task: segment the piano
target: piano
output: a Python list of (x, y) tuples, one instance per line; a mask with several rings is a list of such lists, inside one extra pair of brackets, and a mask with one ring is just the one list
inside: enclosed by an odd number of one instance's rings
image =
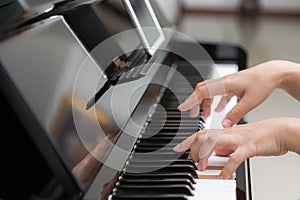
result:
[(179, 112), (177, 108), (192, 92), (196, 84), (203, 80), (218, 77), (245, 69), (247, 64), (247, 54), (244, 48), (237, 44), (216, 43), (194, 40), (176, 30), (176, 26), (165, 18), (160, 6), (155, 0), (40, 0), (5, 0), (0, 3), (0, 65), (1, 125), (0, 146), (1, 150), (0, 199), (77, 199), (90, 200), (161, 199), (180, 200), (203, 199), (251, 199), (251, 180), (248, 159), (243, 163), (233, 175), (231, 180), (219, 180), (215, 178), (229, 158), (212, 155), (207, 170), (199, 171), (195, 163), (187, 158), (189, 152), (175, 153), (172, 148), (197, 131), (209, 128), (221, 128), (222, 115), (238, 102), (234, 98), (220, 115), (215, 113), (206, 120), (200, 114), (197, 118), (190, 118), (187, 112)]

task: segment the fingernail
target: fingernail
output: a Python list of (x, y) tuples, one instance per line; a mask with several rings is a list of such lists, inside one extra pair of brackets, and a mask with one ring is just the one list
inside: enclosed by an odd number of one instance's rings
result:
[(226, 179), (222, 176), (218, 176), (217, 179)]
[(232, 121), (228, 119), (223, 120), (223, 124), (222, 122), (223, 127), (231, 127), (232, 125)]
[(180, 112), (182, 108), (182, 107), (180, 104), (177, 108)]
[(221, 112), (222, 110), (221, 109), (217, 107), (215, 110), (215, 112)]

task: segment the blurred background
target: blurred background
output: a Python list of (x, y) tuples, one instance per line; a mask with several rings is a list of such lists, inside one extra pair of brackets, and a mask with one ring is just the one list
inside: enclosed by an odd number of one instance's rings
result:
[[(224, 42), (237, 43), (242, 45), (248, 50), (248, 67), (251, 67), (262, 62), (275, 59), (281, 59), (288, 60), (300, 63), (300, 0), (232, 0), (228, 1), (222, 0), (180, 0), (176, 2), (173, 0), (157, 0), (165, 9), (169, 18), (176, 21), (178, 25), (178, 30), (200, 41)], [(259, 157), (250, 159), (253, 195), (253, 200), (276, 199), (289, 199), (300, 200), (300, 194), (299, 184), (300, 176), (300, 156), (293, 153), (288, 153), (287, 155), (276, 157)], [(282, 117), (286, 116), (295, 117), (300, 117), (300, 103), (280, 90), (276, 90), (264, 103), (252, 111), (245, 117), (248, 122), (253, 122), (274, 117)]]

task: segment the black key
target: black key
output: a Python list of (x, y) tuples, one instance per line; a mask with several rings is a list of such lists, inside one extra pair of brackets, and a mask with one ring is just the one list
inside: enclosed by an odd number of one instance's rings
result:
[(154, 128), (157, 127), (163, 128), (168, 127), (180, 127), (184, 128), (188, 127), (186, 128), (190, 127), (193, 128), (200, 122), (196, 123), (170, 123), (166, 122), (168, 123), (152, 123), (148, 126), (149, 128), (154, 127)]
[(200, 122), (205, 123), (206, 123), (206, 120), (201, 116), (200, 115), (199, 120)]
[(156, 144), (152, 142), (151, 143), (147, 142), (145, 142), (137, 144), (138, 147), (150, 147), (161, 148), (165, 148), (163, 147), (168, 148), (173, 148), (179, 143), (175, 143), (161, 144), (157, 144), (156, 142)]
[(153, 144), (153, 147), (158, 147), (160, 146), (161, 148), (165, 146), (168, 147), (174, 147), (178, 144), (180, 143), (177, 141), (166, 141), (164, 142), (160, 141), (159, 143), (154, 141), (148, 141), (144, 140), (142, 141), (137, 143), (137, 146), (152, 146)]
[(144, 160), (142, 159), (149, 160), (170, 160), (181, 159), (185, 159), (187, 158), (189, 154), (188, 152), (178, 153), (173, 152), (171, 153), (165, 152), (167, 153), (153, 152), (151, 153), (133, 153), (130, 159), (139, 159)]
[(186, 133), (182, 132), (175, 133), (169, 132), (161, 132), (154, 134), (149, 133), (151, 132), (144, 132), (146, 133), (142, 134), (142, 138), (158, 137), (182, 137), (186, 138), (192, 135), (193, 134), (195, 133), (189, 132), (184, 132)]
[(193, 160), (188, 160), (148, 160), (144, 161), (144, 160), (133, 159), (129, 161), (129, 165), (134, 166), (148, 166), (165, 165), (165, 166), (172, 165), (189, 165), (195, 169), (193, 170), (197, 170), (197, 167)]
[(194, 184), (196, 183), (192, 175), (189, 173), (183, 172), (185, 173), (169, 173), (171, 174), (159, 173), (154, 174), (146, 173), (131, 173), (125, 172), (124, 174), (123, 172), (122, 178), (131, 179), (141, 178), (141, 179), (145, 178), (146, 179), (152, 179), (150, 178), (157, 179), (165, 179), (170, 178), (181, 179), (188, 180)]
[[(135, 148), (135, 152), (138, 153), (174, 153), (174, 152), (173, 148), (169, 147), (161, 147), (145, 146), (139, 146)], [(188, 152), (190, 152), (190, 150), (185, 151)]]
[[(174, 153), (174, 149), (173, 151), (174, 146), (159, 146), (151, 144), (152, 145), (139, 145), (135, 148), (135, 152), (138, 153), (148, 153), (153, 152), (153, 153), (157, 152), (164, 153)], [(188, 149), (187, 151), (189, 151)]]
[(197, 174), (195, 170), (192, 166), (188, 165), (177, 165), (165, 166), (161, 165), (163, 166), (157, 166), (153, 167), (149, 166), (126, 166), (125, 170), (126, 172), (135, 173), (145, 173), (154, 174), (158, 173), (159, 174), (164, 173), (168, 174), (177, 173), (187, 173), (191, 174), (194, 178), (197, 178)]
[[(194, 134), (197, 130), (197, 125), (193, 126), (195, 127), (165, 127), (161, 129), (158, 131), (171, 132), (175, 133), (178, 132), (194, 132)], [(157, 129), (158, 128), (149, 127), (147, 129), (154, 132), (157, 131), (159, 130)]]
[[(164, 122), (167, 123), (175, 123), (179, 124), (182, 123), (182, 124), (187, 123), (193, 123), (197, 124), (198, 123), (198, 119), (192, 118), (191, 119), (187, 119), (177, 120), (171, 119)], [(151, 123), (162, 123), (162, 120), (158, 119), (153, 119), (152, 118)]]
[(138, 143), (148, 142), (161, 143), (167, 143), (171, 142), (171, 141), (175, 143), (179, 143), (186, 139), (186, 137), (152, 137), (148, 138), (141, 138)]
[(180, 112), (179, 110), (175, 110), (168, 108), (170, 109), (166, 109), (165, 112), (159, 111), (155, 112), (155, 115), (154, 113), (153, 117), (157, 115), (165, 114), (167, 113), (169, 115), (174, 115), (185, 116), (189, 116), (189, 112)]
[(161, 118), (166, 116), (167, 113), (167, 116), (172, 116), (172, 115), (180, 117), (181, 115), (181, 117), (185, 117), (187, 119), (193, 119), (195, 118), (191, 118), (189, 114), (189, 112), (185, 112), (175, 111), (169, 110), (171, 111), (167, 111), (161, 112), (163, 111), (158, 111), (153, 114), (152, 119), (161, 119)]
[(160, 148), (154, 147), (148, 146), (150, 147), (141, 147), (139, 146), (135, 148), (135, 152), (141, 153), (156, 152), (154, 151), (165, 152), (174, 152), (173, 149), (173, 148), (166, 147)]
[(188, 115), (171, 114), (169, 114), (166, 116), (162, 114), (161, 115), (157, 115), (153, 116), (153, 119), (158, 120), (165, 120), (167, 117), (167, 120), (185, 120), (194, 119), (192, 118)]
[(195, 190), (195, 189), (194, 185), (188, 180), (178, 179), (171, 178), (173, 179), (121, 179), (118, 184), (123, 185), (129, 185), (133, 186), (138, 185), (145, 185), (143, 186), (150, 185), (187, 185), (191, 190)]

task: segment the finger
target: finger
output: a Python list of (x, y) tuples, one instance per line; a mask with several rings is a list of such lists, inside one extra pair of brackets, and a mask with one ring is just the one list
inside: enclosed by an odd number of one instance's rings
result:
[(196, 105), (200, 105), (201, 104), (203, 99), (206, 98), (211, 98), (217, 95), (221, 95), (226, 94), (224, 85), (222, 79), (217, 79), (215, 80), (211, 79), (213, 80), (208, 80), (197, 84), (195, 90), (192, 95), (181, 104), (178, 108), (181, 111), (185, 111), (189, 110)]
[(205, 170), (207, 168), (208, 164), (209, 157), (212, 155), (213, 151), (213, 149), (210, 153), (205, 156), (206, 157), (201, 158), (199, 154), (199, 159), (198, 166), (197, 166), (199, 170)]
[(225, 95), (226, 93), (225, 89), (225, 85), (222, 78), (218, 78), (220, 79), (212, 79), (205, 81), (200, 84), (197, 85), (195, 91), (197, 91), (201, 92), (205, 94), (204, 97), (209, 98), (213, 97), (217, 95)]
[(213, 151), (217, 142), (218, 142), (219, 135), (221, 134), (222, 130), (220, 129), (215, 129), (217, 130), (209, 129), (211, 130), (200, 131), (198, 132), (196, 137), (195, 137), (190, 149), (191, 149), (189, 156), (189, 157), (195, 161), (198, 161), (200, 157), (200, 159), (207, 157), (207, 155), (211, 154)]
[(198, 163), (197, 168), (202, 171), (206, 169), (207, 168), (209, 156), (206, 157), (201, 159), (200, 159)]
[(206, 131), (198, 131), (195, 135), (194, 139), (190, 147), (190, 155), (189, 153), (188, 159), (191, 159), (195, 161), (196, 163), (199, 159), (199, 155), (200, 149), (205, 141), (206, 135)]
[(189, 149), (194, 140), (195, 136), (196, 138), (196, 133), (194, 134), (183, 141), (172, 149), (176, 152), (183, 152)]
[(201, 135), (196, 134), (198, 135), (195, 137), (190, 149), (190, 153), (189, 154), (188, 159), (191, 159), (195, 161), (196, 163), (199, 159), (199, 153), (200, 149), (203, 144), (204, 138), (203, 140), (203, 135), (199, 134)]
[(214, 150), (217, 156), (228, 156), (232, 154), (236, 149), (238, 147), (237, 140), (234, 136), (229, 134), (229, 133), (233, 131), (226, 129), (228, 130), (224, 129), (223, 132), (218, 138), (215, 145), (215, 150)]
[(220, 129), (222, 132), (219, 136), (215, 145), (215, 148), (218, 149), (226, 149), (234, 151), (238, 146), (238, 141), (235, 136), (234, 134), (235, 128), (230, 128), (226, 129)]
[(181, 111), (185, 111), (189, 110), (195, 106), (198, 105), (200, 105), (202, 101), (200, 98), (198, 101), (196, 93), (194, 91), (182, 104), (178, 106), (178, 110)]
[(252, 103), (246, 100), (247, 98), (247, 96), (244, 96), (237, 104), (236, 106), (231, 109), (232, 110), (228, 112), (223, 121), (222, 124), (224, 128), (232, 127), (235, 124), (247, 113), (253, 108)]
[(204, 118), (207, 118), (211, 113), (211, 107), (213, 100), (212, 98), (207, 98), (209, 99), (204, 99), (203, 102), (202, 106), (203, 110), (203, 114), (202, 114)]
[(230, 179), (235, 171), (236, 171), (240, 164), (248, 157), (247, 150), (245, 150), (242, 148), (238, 148), (235, 152), (231, 154), (231, 156), (221, 172), (219, 176), (220, 179)]
[(199, 158), (203, 158), (208, 155), (208, 154), (214, 150), (217, 144), (217, 142), (220, 142), (219, 139), (222, 134), (222, 131), (224, 130), (218, 129), (210, 129), (206, 130), (205, 136), (204, 134), (202, 140), (204, 140), (203, 144), (202, 144), (200, 149), (198, 155)]
[(201, 106), (197, 105), (193, 107), (190, 111), (190, 117), (193, 118), (197, 117), (199, 115), (200, 107)]
[(232, 95), (226, 95), (228, 96), (223, 96), (220, 101), (218, 105), (215, 109), (216, 112), (221, 112), (225, 107), (228, 103), (232, 97)]

